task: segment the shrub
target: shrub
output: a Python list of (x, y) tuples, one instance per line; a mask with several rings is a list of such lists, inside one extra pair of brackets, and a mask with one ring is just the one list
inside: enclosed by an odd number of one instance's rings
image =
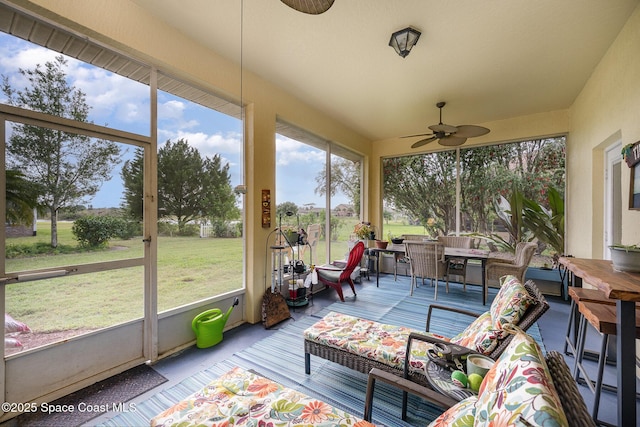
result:
[(241, 236), (241, 228), (242, 224), (236, 221), (213, 220), (211, 223), (212, 225), (212, 237), (223, 238), (235, 238)]
[(90, 215), (77, 219), (72, 226), (72, 232), (79, 244), (84, 247), (93, 247), (91, 248), (106, 246), (108, 242), (111, 238), (118, 237), (126, 233), (127, 225), (123, 219), (109, 216), (96, 216)]

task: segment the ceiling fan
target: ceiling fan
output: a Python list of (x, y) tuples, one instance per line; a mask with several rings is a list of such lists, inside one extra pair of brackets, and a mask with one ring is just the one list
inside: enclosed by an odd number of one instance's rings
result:
[(316, 15), (321, 14), (327, 11), (333, 4), (335, 0), (280, 0), (285, 4), (290, 7), (298, 11), (309, 14)]
[(442, 109), (446, 104), (446, 102), (439, 102), (435, 105), (440, 109), (440, 124), (428, 126), (434, 132), (430, 134), (420, 134), (404, 136), (403, 138), (407, 138), (419, 136), (427, 136), (427, 138), (418, 141), (412, 144), (411, 148), (417, 148), (436, 140), (443, 146), (458, 146), (463, 144), (468, 138), (481, 136), (490, 132), (490, 130), (484, 127), (473, 125), (465, 125), (455, 126), (447, 125), (442, 123)]

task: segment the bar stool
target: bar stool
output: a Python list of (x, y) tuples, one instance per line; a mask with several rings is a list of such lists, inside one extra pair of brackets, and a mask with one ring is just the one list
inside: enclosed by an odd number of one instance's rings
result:
[(577, 308), (578, 302), (590, 302), (607, 304), (615, 306), (615, 301), (607, 298), (602, 291), (595, 289), (589, 289), (578, 287), (568, 287), (568, 294), (571, 299), (570, 310), (564, 346), (564, 353), (567, 355), (571, 354), (575, 356), (576, 353), (577, 339), (579, 323), (582, 317)]
[[(616, 322), (616, 307), (613, 305), (594, 302), (587, 302), (581, 301), (577, 303), (579, 312), (582, 316), (579, 327), (577, 344), (576, 349), (576, 360), (574, 370), (574, 377), (576, 381), (580, 381), (580, 373), (584, 378), (586, 384), (594, 394), (594, 404), (592, 412), (592, 417), (597, 424), (609, 425), (597, 419), (599, 407), (600, 397), (603, 386), (603, 375), (609, 337), (616, 334), (617, 329)], [(583, 364), (584, 349), (586, 338), (587, 324), (591, 324), (602, 337), (599, 357), (598, 362), (597, 377), (595, 382), (590, 379)], [(636, 308), (636, 339), (640, 338), (640, 317), (639, 312)], [(615, 391), (617, 387), (607, 385), (607, 388)]]

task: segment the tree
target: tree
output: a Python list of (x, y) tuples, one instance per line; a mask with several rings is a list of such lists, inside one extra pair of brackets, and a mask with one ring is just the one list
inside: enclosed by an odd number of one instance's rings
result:
[(205, 178), (203, 170), (204, 162), (199, 152), (196, 148), (189, 146), (188, 142), (180, 138), (177, 142), (173, 143), (169, 140), (158, 150), (158, 204), (161, 217), (174, 217), (178, 224), (178, 228), (181, 233), (185, 226), (189, 221), (203, 217), (204, 182)]
[(124, 192), (121, 207), (127, 217), (139, 222), (143, 221), (144, 183), (143, 169), (144, 163), (144, 150), (141, 148), (137, 148), (133, 159), (124, 162), (121, 172), (121, 176), (124, 187)]
[(6, 170), (6, 222), (17, 224), (30, 224), (34, 221), (33, 212), (38, 206), (38, 196), (40, 193), (37, 185), (29, 181), (22, 172), (14, 170)]
[[(14, 124), (7, 146), (8, 162), (13, 168), (25, 171), (25, 176), (36, 184), (41, 191), (38, 202), (49, 210), (51, 215), (51, 247), (57, 247), (57, 224), (59, 209), (78, 204), (85, 198), (95, 195), (104, 181), (109, 180), (113, 169), (120, 156), (120, 150), (117, 144), (111, 141), (97, 140), (88, 137), (54, 129), (22, 124)], [(11, 105), (87, 123), (89, 109), (83, 92), (70, 86), (67, 82), (65, 73), (63, 69), (67, 63), (62, 56), (57, 56), (53, 62), (46, 62), (44, 68), (39, 64), (32, 70), (19, 70), (28, 80), (31, 86), (20, 90), (15, 90), (11, 87), (8, 77), (3, 76), (2, 89)]]
[[(355, 162), (344, 158), (333, 156), (331, 162), (331, 184), (330, 195), (333, 197), (339, 191), (346, 195), (354, 207), (356, 215), (359, 216), (360, 212), (360, 162)], [(317, 184), (315, 193), (321, 196), (326, 194), (327, 187), (326, 180), (326, 173), (322, 169), (315, 178)]]
[(455, 227), (455, 152), (449, 151), (415, 156), (384, 159), (383, 164), (385, 202), (393, 204), (399, 210), (418, 220), (422, 226), (426, 226), (430, 218), (434, 218), (441, 226), (440, 232), (446, 234)]
[(288, 211), (289, 212), (293, 213), (293, 215), (297, 215), (298, 211), (298, 207), (295, 203), (290, 201), (287, 201), (277, 205), (276, 210), (276, 214), (279, 218), (281, 216), (285, 217)]
[[(175, 218), (178, 224), (179, 232), (183, 232), (186, 224), (193, 220), (205, 218), (224, 221), (238, 216), (238, 210), (235, 204), (235, 195), (230, 183), (229, 170), (229, 164), (223, 166), (219, 155), (215, 155), (212, 159), (203, 158), (196, 148), (189, 146), (188, 141), (180, 139), (174, 143), (168, 141), (158, 150), (158, 196), (160, 216), (165, 217)], [(135, 194), (135, 188), (126, 191)], [(129, 181), (136, 186), (136, 180)]]
[(232, 189), (229, 170), (229, 163), (223, 165), (219, 154), (215, 154), (213, 158), (204, 160), (203, 169), (206, 178), (205, 183), (206, 188), (205, 193), (203, 209), (206, 217), (213, 221), (225, 221), (239, 217), (240, 212), (236, 204), (236, 195)]

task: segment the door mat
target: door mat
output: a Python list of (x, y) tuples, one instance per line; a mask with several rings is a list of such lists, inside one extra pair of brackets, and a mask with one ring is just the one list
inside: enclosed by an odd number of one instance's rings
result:
[(37, 412), (23, 414), (17, 417), (17, 425), (22, 426), (70, 426), (78, 426), (108, 411), (117, 410), (126, 411), (127, 407), (126, 402), (169, 380), (150, 367), (143, 364), (101, 381), (49, 403), (49, 409), (62, 408), (69, 408), (51, 414), (41, 411), (41, 404)]

